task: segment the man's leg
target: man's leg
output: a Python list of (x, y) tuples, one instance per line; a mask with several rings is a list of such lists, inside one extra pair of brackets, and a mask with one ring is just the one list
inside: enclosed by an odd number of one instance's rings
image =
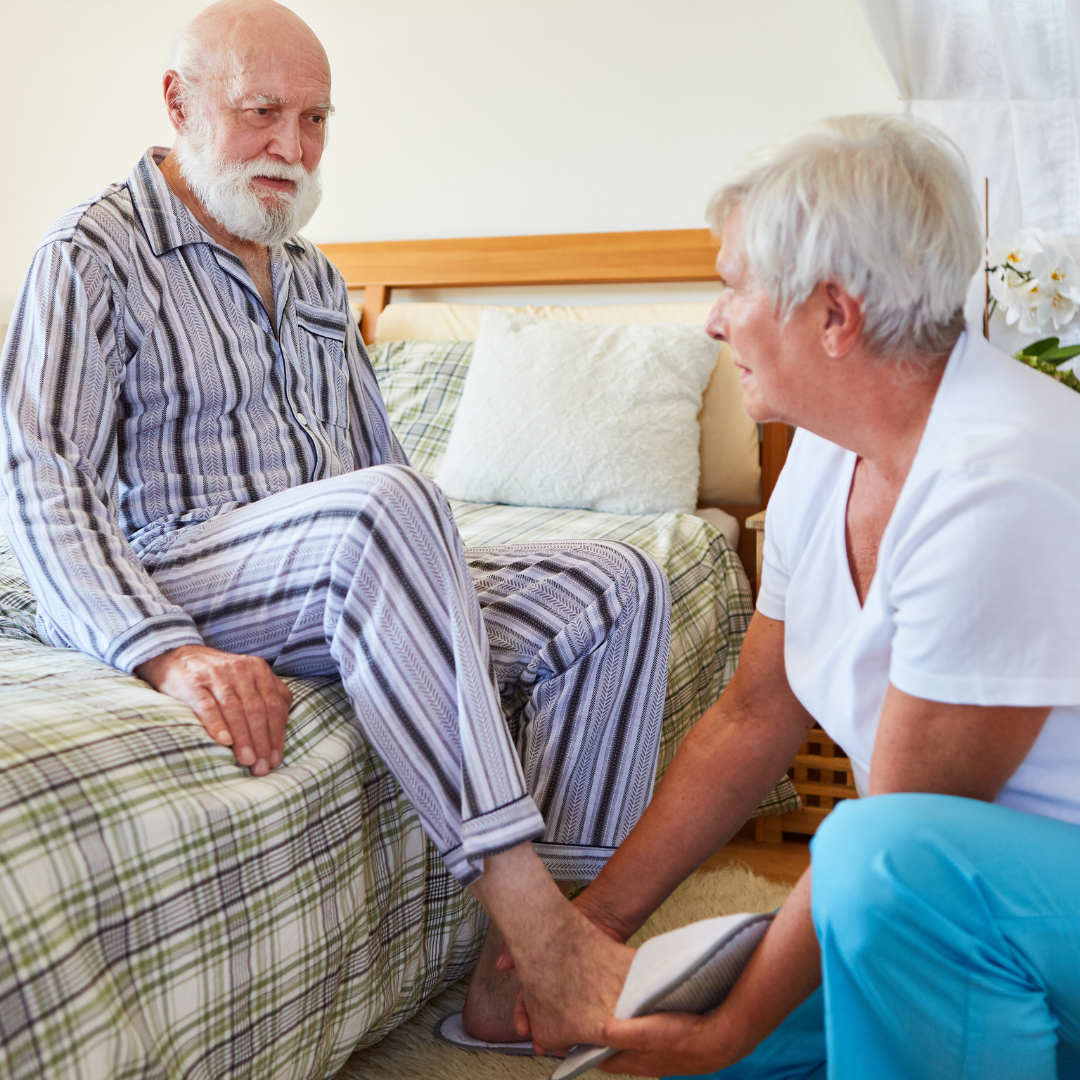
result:
[[(486, 632), (449, 509), (431, 482), (409, 469), (380, 466), (285, 492), (186, 530), (165, 550), (144, 559), (161, 589), (194, 616), (208, 644), (224, 650), (263, 656), (282, 674), (341, 674), (363, 729), (408, 796), (453, 873), (466, 884), (488, 871), (474, 891), (504, 929), (526, 982), (560, 995), (549, 1005), (534, 997), (534, 1010), (551, 1045), (587, 1038), (610, 1008), (621, 984), (630, 952), (604, 938), (563, 900), (526, 840), (542, 834), (544, 824), (529, 795), (491, 683)], [(561, 968), (555, 962), (569, 948)]]
[(503, 697), (523, 702), (512, 720), (512, 732), (523, 766), (527, 786), (546, 823), (537, 852), (557, 880), (591, 881), (637, 821), (652, 793), (666, 692), (669, 651), (670, 594), (665, 574), (639, 550), (621, 543), (595, 541), (470, 548), (465, 550), (488, 636), (496, 679)]
[(486, 857), (543, 834), (544, 823), (526, 789), (517, 753), (510, 739), (493, 682), (486, 633), (454, 523), (442, 495), (426, 478), (405, 467), (379, 466), (291, 489), (186, 530), (167, 551), (145, 561), (158, 586), (193, 617), (207, 644), (222, 650), (261, 656), (280, 674), (341, 676), (361, 728), (412, 803), (452, 873), (465, 884), (481, 875)]
[(846, 802), (826, 819), (813, 842), (813, 910), (822, 956), (829, 1075), (832, 1080), (925, 1077), (970, 1080), (1077, 1078), (1080, 1071), (1080, 827), (964, 798), (910, 793)]
[[(529, 788), (547, 824), (537, 850), (553, 877), (565, 882), (591, 880), (637, 821), (651, 796), (666, 692), (670, 604), (667, 578), (651, 560), (629, 545), (609, 542), (552, 543), (476, 548), (466, 550), (491, 646), (496, 678), (504, 698), (520, 703), (511, 725)], [(464, 1006), (465, 1027), (475, 1037), (499, 1042), (517, 1039), (511, 1013), (518, 989), (516, 973), (494, 970), (503, 943), (495, 925), (490, 926)]]

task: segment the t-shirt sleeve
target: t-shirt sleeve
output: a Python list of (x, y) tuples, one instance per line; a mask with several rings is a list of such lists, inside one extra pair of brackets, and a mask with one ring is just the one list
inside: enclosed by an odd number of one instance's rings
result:
[(893, 606), (895, 627), (889, 680), (902, 691), (925, 699), (957, 704), (1043, 706), (1080, 704), (1080, 576), (1075, 563), (1075, 542), (1080, 533), (1080, 501), (1051, 481), (1031, 476), (971, 475), (961, 472), (938, 479), (885, 566), (889, 602)]

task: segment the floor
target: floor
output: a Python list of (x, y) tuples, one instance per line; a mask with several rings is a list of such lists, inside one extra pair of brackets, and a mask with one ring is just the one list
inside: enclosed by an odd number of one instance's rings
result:
[(702, 865), (701, 870), (712, 870), (734, 863), (744, 863), (754, 872), (776, 882), (794, 884), (810, 864), (809, 837), (785, 832), (783, 843), (760, 842), (753, 839), (752, 825), (746, 827)]

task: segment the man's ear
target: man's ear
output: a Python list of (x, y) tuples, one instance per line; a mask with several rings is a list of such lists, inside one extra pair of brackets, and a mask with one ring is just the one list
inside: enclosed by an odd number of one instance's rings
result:
[(821, 282), (817, 287), (822, 311), (821, 339), (822, 345), (827, 354), (835, 358), (842, 358), (857, 344), (865, 324), (865, 316), (860, 298), (852, 297), (838, 282)]
[(163, 90), (166, 107), (169, 118), (175, 130), (181, 131), (186, 120), (185, 101), (185, 87), (178, 73), (173, 70), (167, 70), (163, 78)]

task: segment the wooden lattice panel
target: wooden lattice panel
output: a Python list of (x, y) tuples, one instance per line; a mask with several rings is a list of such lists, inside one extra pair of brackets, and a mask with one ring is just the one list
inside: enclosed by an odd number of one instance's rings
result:
[(759, 840), (780, 842), (784, 831), (812, 835), (822, 820), (839, 803), (846, 799), (857, 798), (851, 764), (844, 750), (829, 737), (819, 726), (815, 725), (787, 772), (803, 802), (803, 808), (796, 812), (755, 819), (755, 837)]

